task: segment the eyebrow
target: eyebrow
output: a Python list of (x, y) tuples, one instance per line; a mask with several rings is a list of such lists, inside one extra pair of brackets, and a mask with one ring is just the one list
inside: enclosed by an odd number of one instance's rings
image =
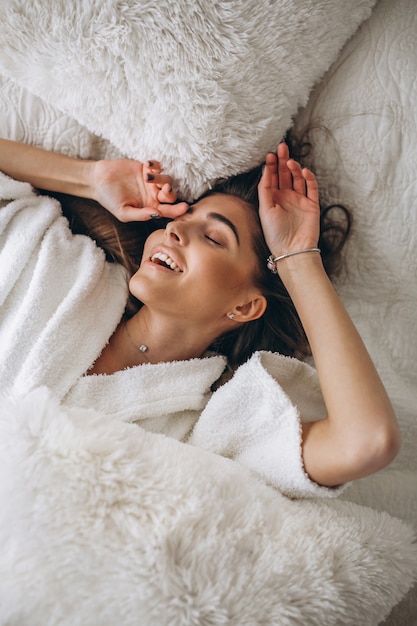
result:
[[(240, 240), (238, 230), (234, 223), (228, 219), (228, 218), (221, 214), (216, 212), (211, 212), (206, 216), (209, 218), (220, 222), (228, 226), (232, 231), (237, 241), (238, 245), (240, 245)], [(192, 214), (194, 210), (194, 206), (190, 205), (187, 211), (188, 214)]]
[(236, 227), (228, 218), (221, 214), (214, 212), (212, 212), (208, 214), (208, 219), (213, 219), (225, 224), (226, 225), (231, 229), (235, 236), (237, 241), (238, 245), (240, 245), (240, 240), (237, 228)]

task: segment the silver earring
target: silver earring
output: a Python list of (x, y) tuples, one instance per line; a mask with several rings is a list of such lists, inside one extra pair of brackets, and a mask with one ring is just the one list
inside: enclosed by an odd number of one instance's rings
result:
[(231, 313), (227, 316), (232, 320), (236, 319), (235, 318), (235, 314), (233, 313)]

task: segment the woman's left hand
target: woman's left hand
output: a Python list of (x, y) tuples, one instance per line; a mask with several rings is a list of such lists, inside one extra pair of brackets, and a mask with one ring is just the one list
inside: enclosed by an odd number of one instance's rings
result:
[(317, 246), (320, 232), (320, 211), (317, 181), (313, 173), (306, 168), (302, 169), (298, 162), (289, 159), (288, 147), (284, 142), (278, 145), (277, 155), (271, 153), (267, 155), (264, 171), (258, 187), (260, 207), (260, 217), (266, 241), (273, 256), (279, 256), (286, 253)]
[(172, 177), (163, 174), (163, 169), (158, 161), (148, 161), (143, 164), (138, 161), (127, 159), (116, 159), (96, 161), (93, 166), (92, 179), (93, 198), (122, 222), (137, 221), (144, 221), (156, 216), (174, 218), (185, 213), (188, 208), (187, 202), (175, 203), (177, 195), (172, 186)]

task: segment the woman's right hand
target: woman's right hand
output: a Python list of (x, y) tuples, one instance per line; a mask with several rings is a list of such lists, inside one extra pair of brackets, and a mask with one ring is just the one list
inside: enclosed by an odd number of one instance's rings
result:
[(189, 208), (186, 202), (175, 204), (177, 196), (172, 187), (172, 180), (170, 176), (163, 174), (161, 165), (156, 161), (149, 161), (145, 164), (129, 159), (104, 160), (96, 161), (78, 159), (25, 144), (0, 138), (0, 170), (16, 179), (28, 182), (37, 188), (96, 200), (122, 222), (148, 220), (155, 215), (172, 218), (182, 215)]
[(138, 161), (127, 159), (116, 159), (90, 162), (92, 170), (90, 174), (91, 196), (118, 219), (123, 222), (148, 220), (156, 215), (162, 217), (175, 218), (185, 213), (188, 208), (187, 202), (175, 203), (177, 195), (172, 186), (172, 177), (163, 174), (163, 169), (158, 161), (148, 161), (144, 164)]

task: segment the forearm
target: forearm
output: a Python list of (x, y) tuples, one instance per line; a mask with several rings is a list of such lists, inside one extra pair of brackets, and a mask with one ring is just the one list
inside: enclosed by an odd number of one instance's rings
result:
[(92, 190), (90, 184), (92, 168), (95, 162), (77, 159), (24, 144), (0, 138), (0, 170), (15, 179), (27, 182), (40, 189), (63, 193), (88, 198), (92, 198)]
[(389, 462), (398, 449), (399, 436), (396, 418), (384, 387), (369, 355), (353, 323), (325, 273), (318, 254), (305, 254), (280, 261), (280, 275), (293, 301), (302, 322), (310, 344), (328, 414), (326, 419), (304, 428), (304, 459), (309, 472), (315, 480), (323, 484), (335, 484), (356, 478), (376, 471)]

